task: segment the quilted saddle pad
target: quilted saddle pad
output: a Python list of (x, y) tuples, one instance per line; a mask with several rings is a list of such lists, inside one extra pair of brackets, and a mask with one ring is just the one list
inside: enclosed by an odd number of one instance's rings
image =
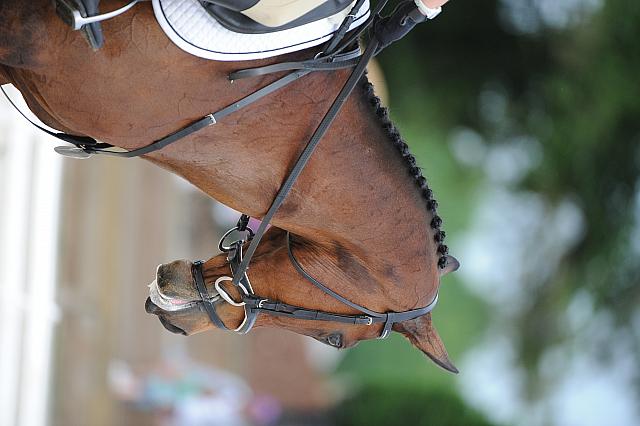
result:
[[(202, 58), (221, 61), (235, 61), (263, 59), (301, 50), (321, 44), (328, 40), (349, 12), (350, 8), (327, 18), (297, 27), (280, 31), (262, 34), (249, 34), (233, 32), (223, 26), (196, 0), (152, 0), (155, 16), (163, 30), (172, 41), (184, 51)], [(365, 1), (350, 29), (354, 29), (364, 23), (369, 16), (369, 1)]]

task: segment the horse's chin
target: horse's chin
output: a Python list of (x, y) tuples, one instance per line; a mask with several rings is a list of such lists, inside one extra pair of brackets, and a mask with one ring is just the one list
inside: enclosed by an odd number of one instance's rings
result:
[(187, 336), (188, 334), (185, 330), (173, 324), (166, 318), (163, 316), (167, 313), (152, 302), (150, 296), (145, 303), (145, 311), (149, 314), (156, 315), (165, 329), (173, 333), (182, 335)]
[(161, 317), (159, 317), (159, 319), (164, 328), (172, 333), (187, 336), (188, 334), (187, 332), (176, 326), (172, 324), (167, 320)]
[(194, 306), (197, 302), (197, 300), (188, 300), (170, 297), (163, 294), (158, 287), (157, 280), (154, 280), (149, 286), (149, 295), (152, 303), (156, 306), (164, 311), (170, 312), (174, 312), (188, 309)]

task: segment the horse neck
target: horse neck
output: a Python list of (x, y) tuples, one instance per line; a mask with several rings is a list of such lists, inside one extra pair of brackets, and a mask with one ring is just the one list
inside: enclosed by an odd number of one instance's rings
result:
[[(433, 214), (427, 210), (426, 201), (416, 180), (419, 171), (408, 157), (408, 148), (400, 138), (364, 82), (353, 93), (326, 135), (283, 206), (272, 222), (276, 226), (289, 230), (307, 240), (335, 248), (358, 258), (362, 264), (379, 265), (380, 280), (410, 281), (418, 285), (427, 279), (431, 282), (437, 274), (437, 246), (433, 241), (434, 231), (430, 225)], [(179, 147), (175, 146), (152, 159), (189, 180), (211, 196), (238, 210), (260, 218), (267, 210), (299, 154), (329, 107), (345, 80), (348, 73), (312, 74), (294, 85), (243, 111), (230, 116), (212, 128), (201, 133)], [(434, 296), (424, 292), (426, 298)]]
[[(230, 83), (227, 74), (246, 65), (199, 60), (166, 45), (166, 38), (155, 24), (151, 9), (147, 7), (136, 11), (139, 20), (146, 19), (150, 25), (133, 26), (133, 17), (113, 21), (108, 45), (91, 60), (87, 61), (88, 52), (79, 48), (66, 49), (69, 30), (50, 13), (49, 39), (53, 41), (45, 67), (35, 73), (11, 71), (16, 83), (38, 115), (48, 124), (59, 129), (87, 135), (127, 149), (139, 148), (203, 116), (237, 101), (275, 78), (268, 77)], [(340, 248), (362, 259), (363, 264), (388, 266), (387, 276), (414, 282), (425, 275), (435, 275), (437, 260), (430, 214), (405, 157), (399, 151), (404, 149), (389, 133), (389, 123), (381, 123), (380, 110), (371, 106), (371, 98), (359, 87), (350, 97), (272, 223), (318, 244)], [(312, 74), (250, 106), (227, 117), (219, 123), (152, 155), (148, 159), (186, 178), (212, 197), (236, 209), (258, 217), (266, 212), (292, 165), (333, 101), (348, 76), (348, 71)], [(148, 48), (142, 56), (139, 49), (131, 49), (131, 41), (144, 40)], [(72, 39), (82, 47), (82, 34), (75, 33)], [(306, 57), (309, 52), (300, 52), (291, 58)]]

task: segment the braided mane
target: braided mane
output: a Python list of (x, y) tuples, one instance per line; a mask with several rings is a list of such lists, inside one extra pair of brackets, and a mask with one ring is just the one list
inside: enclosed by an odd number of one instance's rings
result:
[(427, 210), (432, 213), (433, 216), (429, 226), (435, 231), (434, 240), (437, 245), (437, 251), (440, 256), (438, 262), (439, 268), (444, 268), (447, 262), (446, 257), (448, 253), (448, 247), (444, 244), (445, 232), (441, 230), (442, 220), (437, 214), (438, 203), (433, 196), (433, 192), (429, 187), (426, 179), (422, 174), (421, 168), (418, 166), (415, 158), (411, 153), (408, 146), (402, 138), (398, 130), (389, 117), (388, 109), (382, 105), (381, 101), (374, 92), (374, 88), (365, 75), (362, 80), (361, 86), (367, 101), (374, 109), (374, 111), (379, 120), (381, 126), (385, 131), (393, 144), (402, 156), (406, 163), (408, 171), (421, 191), (422, 196), (425, 200)]

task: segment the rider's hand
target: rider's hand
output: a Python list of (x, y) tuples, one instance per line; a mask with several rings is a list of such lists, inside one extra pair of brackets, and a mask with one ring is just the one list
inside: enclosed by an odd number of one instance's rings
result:
[(434, 9), (442, 6), (449, 1), (447, 0), (421, 0), (424, 5), (429, 8)]

